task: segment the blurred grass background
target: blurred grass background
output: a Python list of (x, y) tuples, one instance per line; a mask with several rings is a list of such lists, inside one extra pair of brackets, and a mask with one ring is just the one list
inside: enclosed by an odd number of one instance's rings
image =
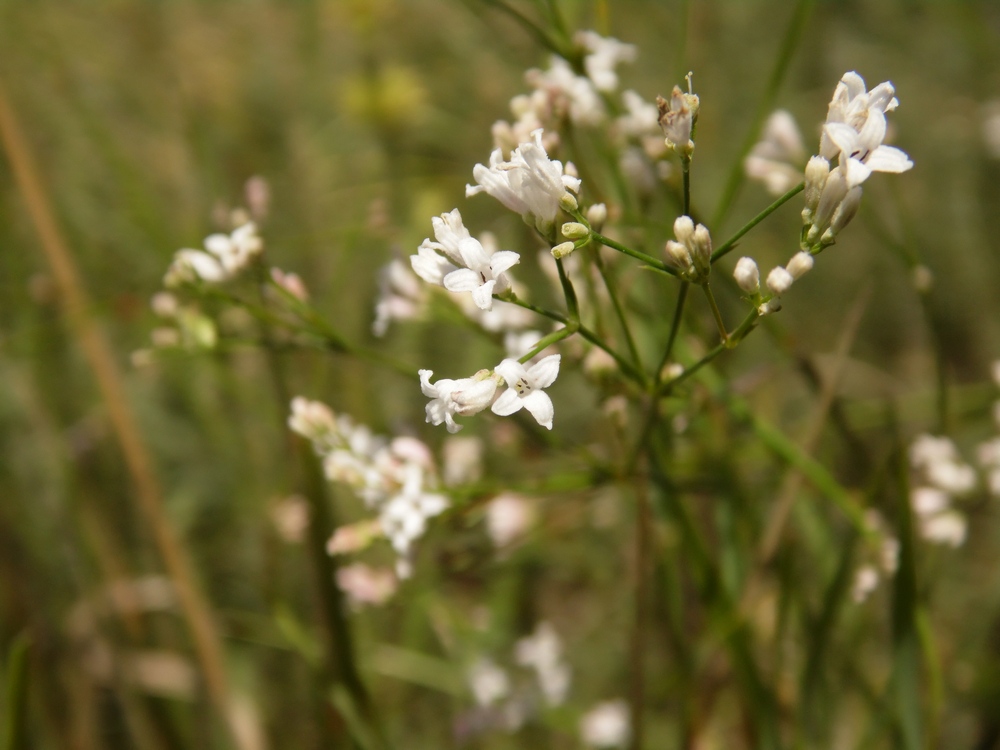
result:
[[(321, 747), (325, 700), (291, 634), (309, 626), (311, 605), (300, 552), (283, 546), (271, 527), (270, 505), (289, 488), (282, 412), (271, 395), (263, 360), (251, 351), (176, 358), (132, 369), (128, 354), (146, 345), (155, 319), (147, 306), (173, 253), (218, 229), (219, 208), (239, 205), (246, 179), (263, 175), (274, 196), (264, 231), (271, 263), (302, 274), (318, 307), (352, 340), (368, 340), (379, 265), (411, 252), (430, 231), (429, 217), (459, 205), (469, 226), (516, 238), (517, 226), (486, 200), (464, 201), (464, 185), (491, 148), (489, 125), (509, 116), (508, 99), (524, 91), (523, 70), (544, 65), (548, 54), (509, 18), (474, 0), (128, 1), (0, 1), (0, 76), (35, 153), (58, 218), (119, 362), (172, 517), (221, 624), (234, 691), (257, 713), (267, 747)], [(989, 434), (988, 363), (1000, 357), (1000, 159), (983, 142), (984, 104), (1000, 98), (1000, 4), (988, 1), (816, 2), (776, 103), (796, 114), (811, 149), (833, 87), (845, 70), (858, 70), (871, 85), (891, 78), (902, 105), (892, 118), (896, 142), (917, 164), (903, 179), (870, 181), (862, 214), (790, 296), (780, 320), (798, 352), (829, 353), (848, 309), (866, 284), (874, 291), (853, 352), (847, 394), (877, 419), (886, 393), (899, 399), (904, 432), (934, 429), (935, 339), (951, 390), (945, 426), (966, 449)], [(182, 689), (151, 701), (145, 725), (132, 723), (125, 677), (96, 678), (97, 642), (140, 642), (152, 653), (188, 653), (186, 632), (170, 612), (151, 615), (139, 636), (107, 617), (81, 632), (73, 619), (106, 583), (162, 570), (87, 367), (60, 314), (60, 301), (6, 158), (0, 160), (0, 652), (11, 665), (18, 633), (31, 634), (30, 747), (156, 747), (211, 746), (220, 739), (205, 707)], [(604, 569), (589, 551), (605, 542), (573, 521), (549, 530), (560, 549), (524, 553), (519, 566), (558, 571), (527, 590), (520, 576), (477, 560), (475, 527), (451, 528), (442, 554), (388, 610), (356, 616), (363, 660), (393, 735), (407, 748), (451, 747), (452, 696), (385, 675), (383, 643), (431, 653), (444, 622), (484, 601), (514, 622), (542, 609), (554, 621), (586, 621), (576, 644), (599, 643), (575, 661), (581, 695), (592, 701), (617, 688), (624, 641), (617, 634), (627, 605), (605, 595), (623, 559)], [(702, 106), (693, 186), (694, 204), (710, 214), (749, 126), (792, 8), (775, 0), (682, 2), (563, 2), (573, 27), (594, 28), (640, 47), (639, 62), (622, 70), (623, 84), (651, 100), (692, 71)], [(925, 561), (936, 582), (930, 616), (940, 640), (940, 747), (1000, 747), (1000, 542), (995, 510), (982, 503), (969, 509), (973, 530), (968, 546)], [(295, 386), (381, 431), (422, 431), (422, 402), (413, 385), (342, 358), (297, 354)], [(758, 406), (794, 433), (807, 389), (794, 385), (794, 362), (760, 335), (722, 366), (736, 374), (762, 369), (775, 377), (753, 393)], [(405, 323), (388, 334), (397, 356), (419, 366), (471, 373), (482, 363), (454, 329)], [(786, 209), (739, 248), (768, 266), (787, 260), (798, 232), (798, 212)], [(756, 185), (745, 184), (716, 238), (724, 238), (771, 200)], [(926, 316), (911, 281), (910, 260), (917, 254), (935, 275)], [(571, 731), (517, 745), (483, 742), (482, 747), (575, 747)], [(840, 635), (844, 648), (887, 623), (860, 618)], [(416, 665), (417, 682), (444, 666)]]

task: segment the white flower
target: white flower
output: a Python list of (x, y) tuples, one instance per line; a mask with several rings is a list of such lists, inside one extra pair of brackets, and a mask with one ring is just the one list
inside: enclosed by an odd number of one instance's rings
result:
[(840, 153), (840, 162), (849, 188), (862, 184), (873, 171), (900, 173), (912, 168), (913, 164), (904, 152), (896, 148), (882, 145), (886, 132), (885, 113), (899, 106), (891, 82), (883, 82), (870, 91), (866, 91), (866, 85), (862, 77), (853, 71), (845, 74), (836, 88), (830, 103), (820, 146), (820, 154), (829, 160)]
[(216, 257), (203, 251), (191, 249), (182, 249), (177, 252), (164, 277), (164, 285), (168, 288), (173, 288), (185, 283), (192, 283), (199, 279), (209, 283), (217, 283), (228, 279), (228, 273)]
[(477, 705), (487, 707), (505, 698), (510, 693), (510, 681), (506, 673), (491, 660), (481, 656), (470, 668), (468, 672), (468, 681)]
[(802, 180), (803, 175), (801, 167), (806, 158), (806, 153), (799, 130), (792, 115), (784, 110), (777, 110), (767, 119), (761, 139), (752, 149), (744, 161), (744, 168), (748, 177), (764, 183), (767, 190), (775, 195), (781, 195), (793, 187)]
[(496, 379), (486, 376), (489, 371), (482, 371), (475, 377), (455, 380), (449, 379), (442, 379), (433, 384), (429, 381), (434, 371), (420, 370), (421, 389), (423, 394), (432, 400), (425, 406), (426, 422), (436, 425), (445, 423), (449, 432), (456, 433), (462, 428), (454, 420), (455, 415), (470, 416), (484, 410), (493, 399), (497, 386)]
[(426, 520), (443, 512), (449, 505), (447, 498), (443, 494), (426, 492), (423, 485), (423, 470), (413, 465), (406, 465), (406, 480), (399, 493), (390, 498), (381, 508), (380, 519), (383, 530), (395, 550), (401, 555), (406, 555), (413, 541), (422, 536), (426, 528)]
[(558, 376), (560, 355), (556, 354), (545, 357), (528, 369), (515, 359), (505, 359), (494, 369), (504, 380), (509, 388), (492, 404), (492, 411), (499, 416), (506, 416), (517, 412), (523, 407), (529, 411), (539, 424), (551, 430), (554, 413), (554, 409), (550, 397), (542, 390), (552, 384)]
[(246, 266), (251, 260), (263, 251), (263, 243), (253, 222), (247, 222), (233, 231), (230, 235), (220, 234), (213, 234), (205, 239), (205, 247), (207, 251), (216, 257), (230, 275), (234, 274)]
[(619, 699), (598, 704), (582, 717), (580, 723), (580, 736), (585, 745), (596, 748), (624, 748), (628, 744), (631, 734), (629, 707), (626, 701)]
[(482, 478), (484, 445), (482, 440), (476, 437), (448, 437), (442, 445), (443, 477), (445, 485), (451, 487), (458, 486), (475, 482)]
[(794, 282), (794, 278), (783, 266), (778, 266), (771, 270), (767, 278), (766, 283), (769, 290), (775, 295), (779, 296), (785, 293), (791, 286)]
[(547, 622), (541, 622), (531, 636), (519, 640), (515, 647), (515, 658), (520, 665), (534, 669), (544, 696), (550, 705), (559, 705), (564, 701), (571, 681), (571, 674), (568, 666), (562, 662), (562, 648), (560, 640), (553, 627)]
[(389, 569), (376, 569), (362, 563), (355, 563), (337, 569), (336, 580), (340, 589), (346, 593), (353, 608), (358, 609), (365, 605), (382, 605), (397, 591), (398, 582), (394, 574)]
[(880, 579), (879, 574), (875, 567), (871, 565), (865, 565), (857, 570), (851, 591), (852, 600), (856, 603), (862, 603), (877, 587)]
[(536, 514), (534, 505), (528, 498), (512, 493), (507, 493), (496, 496), (486, 507), (486, 519), (487, 533), (496, 548), (501, 549), (509, 546), (521, 538), (528, 530), (534, 522)]
[(512, 153), (510, 161), (505, 162), (498, 148), (491, 153), (489, 168), (477, 163), (472, 173), (478, 185), (466, 185), (466, 197), (485, 192), (498, 200), (509, 209), (518, 213), (527, 221), (533, 217), (535, 225), (541, 229), (550, 227), (558, 214), (561, 200), (568, 190), (579, 192), (580, 180), (565, 173), (563, 163), (549, 159), (542, 142), (542, 130), (537, 130), (532, 133), (534, 141), (520, 144)]
[(633, 62), (637, 56), (637, 50), (634, 45), (623, 43), (616, 39), (602, 36), (593, 31), (580, 31), (575, 36), (575, 42), (590, 52), (584, 58), (584, 69), (597, 90), (604, 92), (614, 91), (618, 85), (618, 78), (614, 67), (621, 62)]
[(291, 404), (291, 413), (288, 420), (288, 427), (293, 431), (312, 441), (325, 441), (336, 428), (336, 421), (333, 413), (324, 403), (317, 401), (312, 401), (300, 396), (292, 399)]
[(461, 241), (470, 237), (469, 231), (465, 227), (459, 210), (455, 208), (450, 212), (432, 218), (432, 226), (437, 242), (426, 241), (432, 248), (440, 251), (457, 264), (461, 262), (461, 256), (459, 245)]
[[(442, 286), (444, 277), (456, 269), (456, 265), (434, 248), (439, 243), (432, 243), (429, 239), (425, 239), (418, 249), (418, 254), (410, 256), (411, 266), (416, 275), (428, 283)], [(455, 262), (460, 262), (457, 258)]]
[(575, 124), (592, 126), (600, 124), (606, 116), (604, 104), (593, 83), (589, 78), (577, 75), (566, 60), (557, 56), (552, 56), (548, 70), (532, 69), (526, 72), (525, 78), (529, 84), (543, 93), (547, 101), (546, 107), (551, 118), (560, 119), (566, 116)]
[[(375, 319), (372, 326), (373, 334), (378, 337), (385, 335), (392, 320), (413, 320), (421, 315), (426, 304), (425, 292), (410, 269), (399, 259), (395, 259), (379, 270), (379, 295), (375, 307)], [(429, 250), (435, 257), (442, 258), (433, 251)], [(411, 262), (416, 256), (411, 256)]]
[(967, 533), (967, 523), (965, 517), (956, 511), (951, 510), (919, 518), (920, 535), (925, 539), (933, 543), (944, 544), (956, 548), (964, 543)]
[(510, 281), (504, 272), (519, 262), (520, 255), (511, 251), (498, 251), (490, 255), (476, 238), (468, 237), (459, 242), (459, 250), (464, 267), (446, 274), (443, 281), (445, 288), (453, 292), (471, 292), (476, 305), (482, 310), (491, 310), (493, 301), (492, 295), (502, 293), (510, 288)]

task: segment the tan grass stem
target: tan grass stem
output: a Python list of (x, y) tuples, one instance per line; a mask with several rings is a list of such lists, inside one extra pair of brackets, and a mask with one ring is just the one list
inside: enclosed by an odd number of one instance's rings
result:
[[(39, 237), (41, 250), (52, 273), (62, 301), (64, 314), (94, 376), (112, 427), (134, 485), (138, 504), (150, 527), (155, 543), (177, 594), (183, 615), (189, 627), (210, 698), (217, 712), (230, 731), (228, 691), (221, 644), (214, 619), (198, 587), (190, 559), (167, 516), (152, 462), (128, 402), (121, 374), (107, 339), (96, 323), (88, 296), (72, 255), (61, 234), (33, 157), (2, 84), (0, 82), (0, 139), (8, 156), (14, 177)], [(239, 737), (234, 731), (235, 744), (240, 745)]]

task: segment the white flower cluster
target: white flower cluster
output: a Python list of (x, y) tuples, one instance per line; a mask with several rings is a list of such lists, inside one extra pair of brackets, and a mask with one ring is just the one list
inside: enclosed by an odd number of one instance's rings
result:
[(954, 443), (948, 438), (923, 434), (914, 439), (909, 450), (910, 463), (917, 475), (917, 479), (911, 492), (910, 499), (920, 535), (927, 541), (957, 547), (964, 543), (967, 531), (966, 518), (952, 507), (951, 502), (954, 497), (965, 495), (975, 488), (978, 479), (973, 467), (963, 462)]
[(348, 416), (336, 415), (322, 403), (297, 396), (292, 402), (288, 426), (295, 432), (310, 440), (323, 461), (324, 470), (330, 480), (347, 484), (372, 509), (377, 511), (382, 531), (400, 556), (400, 575), (408, 570), (408, 557), (413, 543), (424, 534), (428, 518), (441, 514), (449, 505), (447, 496), (435, 491), (438, 483), (432, 456), (427, 446), (416, 438), (398, 437), (390, 440), (374, 435), (365, 425), (355, 425)]
[[(508, 416), (524, 408), (544, 427), (552, 429), (554, 410), (550, 397), (542, 390), (553, 383), (558, 376), (560, 355), (554, 354), (543, 358), (528, 368), (515, 359), (504, 359), (493, 371), (481, 370), (473, 376), (456, 380), (442, 378), (433, 384), (429, 381), (434, 371), (420, 369), (421, 388), (424, 395), (431, 399), (425, 409), (427, 422), (436, 425), (445, 424), (449, 432), (458, 432), (462, 427), (454, 421), (455, 416), (471, 416), (488, 408), (500, 416)], [(497, 397), (497, 392), (501, 383), (506, 383), (507, 389)]]
[(227, 235), (219, 233), (208, 236), (204, 242), (205, 250), (183, 249), (177, 252), (164, 277), (164, 285), (168, 288), (173, 288), (181, 285), (198, 281), (209, 283), (221, 283), (235, 277), (263, 252), (263, 243), (254, 222), (246, 222)]
[[(840, 79), (830, 103), (820, 142), (820, 154), (809, 158), (804, 170), (804, 192), (803, 227), (800, 240), (801, 250), (786, 265), (773, 268), (766, 277), (767, 295), (761, 294), (759, 269), (753, 258), (741, 257), (734, 271), (735, 279), (762, 316), (781, 310), (780, 296), (814, 266), (814, 256), (836, 241), (837, 234), (854, 218), (860, 205), (863, 183), (873, 171), (901, 173), (914, 166), (902, 150), (882, 144), (886, 134), (885, 114), (899, 106), (891, 83), (885, 81), (868, 92), (863, 79), (856, 72), (848, 72)], [(798, 166), (804, 158), (801, 136), (790, 114), (782, 110), (774, 113), (767, 122), (762, 139), (751, 151), (743, 165), (749, 177), (763, 181), (771, 192), (781, 194), (792, 188), (802, 175)], [(832, 159), (838, 160), (836, 166), (831, 168)]]
[(678, 270), (680, 277), (688, 281), (698, 283), (707, 279), (711, 269), (712, 244), (708, 229), (702, 224), (695, 225), (689, 216), (684, 215), (677, 218), (673, 226), (676, 241), (671, 240), (666, 243), (666, 256), (668, 263)]
[[(820, 144), (820, 154), (811, 158), (805, 169), (805, 208), (803, 212), (803, 248), (816, 252), (835, 242), (835, 237), (857, 212), (861, 196), (861, 185), (874, 171), (900, 173), (912, 169), (913, 163), (903, 151), (883, 144), (886, 134), (886, 114), (899, 106), (892, 83), (884, 82), (867, 92), (864, 80), (855, 72), (848, 72), (841, 79), (830, 102)], [(830, 168), (832, 159), (837, 159), (837, 167)]]
[(619, 63), (634, 61), (637, 55), (636, 47), (611, 38), (603, 37), (592, 31), (580, 31), (574, 39), (583, 54), (583, 75), (577, 73), (566, 59), (553, 55), (547, 70), (533, 69), (526, 72), (525, 79), (534, 90), (531, 94), (518, 96), (511, 100), (511, 110), (516, 119), (513, 123), (498, 121), (493, 127), (494, 146), (507, 154), (519, 144), (527, 141), (533, 131), (543, 128), (552, 128), (546, 135), (546, 148), (552, 148), (559, 144), (555, 129), (566, 118), (575, 125), (592, 126), (602, 124), (608, 115), (601, 95), (615, 92), (619, 83), (616, 68)]

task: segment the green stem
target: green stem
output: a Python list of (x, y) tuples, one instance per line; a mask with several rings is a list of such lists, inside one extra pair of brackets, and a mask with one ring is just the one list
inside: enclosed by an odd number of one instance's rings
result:
[(691, 206), (690, 191), (690, 178), (691, 156), (687, 155), (681, 158), (682, 171), (683, 197), (683, 214), (690, 217)]
[(570, 319), (579, 322), (579, 306), (578, 299), (571, 281), (566, 273), (562, 259), (557, 259), (556, 264), (560, 282), (564, 295)]
[(656, 381), (659, 382), (662, 371), (670, 359), (675, 341), (678, 333), (688, 292), (690, 287), (690, 282), (685, 281), (681, 285), (665, 350), (655, 374)]
[(796, 195), (803, 191), (805, 183), (801, 183), (785, 193), (746, 224), (731, 238), (713, 252), (711, 259), (713, 263), (734, 249), (738, 241), (758, 224)]
[(724, 345), (728, 344), (729, 337), (719, 308), (710, 287), (710, 283), (706, 280), (702, 287), (709, 303), (719, 331), (722, 342)]
[(656, 390), (656, 396), (661, 397), (668, 395), (678, 385), (725, 351), (738, 345), (753, 328), (759, 316), (755, 308), (734, 331), (728, 336), (727, 340), (721, 343), (707, 353), (698, 361), (684, 370), (681, 374), (667, 382), (660, 384)]
[(579, 325), (572, 321), (569, 325), (544, 337), (526, 354), (519, 358), (519, 362), (523, 364), (527, 362), (546, 348), (572, 335), (578, 331)]
[(540, 42), (542, 46), (563, 57), (567, 57), (567, 51), (559, 44), (541, 27), (517, 9), (500, 0), (481, 0), (485, 3), (511, 16), (527, 31), (531, 34)]
[(678, 272), (674, 269), (663, 262), (653, 257), (639, 251), (634, 250), (593, 230), (592, 229), (591, 236), (593, 240), (618, 251), (642, 261), (659, 271), (666, 273), (672, 276), (678, 276)]
[(745, 176), (743, 164), (745, 158), (758, 139), (763, 122), (773, 108), (775, 98), (788, 69), (792, 56), (801, 37), (810, 8), (814, 0), (798, 0), (790, 23), (784, 37), (767, 86), (763, 94), (758, 100), (757, 108), (751, 120), (752, 124), (741, 146), (726, 183), (718, 206), (713, 216), (712, 226), (717, 226), (721, 223), (735, 198)]
[(622, 330), (626, 340), (627, 345), (636, 368), (641, 369), (642, 365), (638, 349), (617, 293), (616, 289), (608, 275), (607, 269), (599, 250), (593, 254), (595, 263), (601, 276)]

